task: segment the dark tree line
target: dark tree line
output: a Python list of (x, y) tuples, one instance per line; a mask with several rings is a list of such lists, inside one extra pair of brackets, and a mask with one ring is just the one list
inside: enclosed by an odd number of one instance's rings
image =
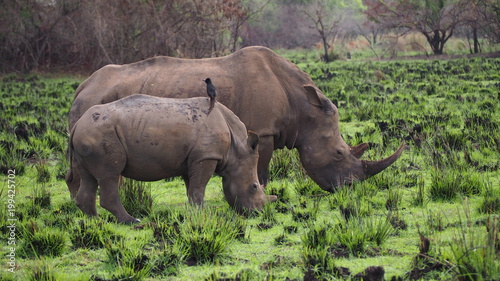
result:
[(0, 45), (1, 71), (29, 71), (33, 69), (48, 68), (56, 66), (75, 66), (93, 69), (109, 63), (126, 63), (157, 55), (169, 55), (195, 58), (216, 56), (227, 50), (231, 51), (236, 48), (238, 35), (243, 24), (250, 15), (240, 0), (88, 0), (5, 0), (2, 5), (3, 11), (0, 12)]

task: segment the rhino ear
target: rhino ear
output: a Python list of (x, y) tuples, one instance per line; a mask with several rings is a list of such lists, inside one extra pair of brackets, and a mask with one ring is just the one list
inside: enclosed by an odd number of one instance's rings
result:
[(308, 84), (303, 86), (306, 91), (306, 95), (309, 102), (310, 103), (315, 106), (320, 107), (324, 112), (328, 114), (332, 114), (336, 112), (333, 106), (333, 103), (321, 93), (319, 91), (315, 86), (311, 85)]
[(248, 135), (247, 142), (248, 146), (252, 149), (253, 152), (256, 152), (258, 147), (259, 140), (259, 136), (254, 132), (250, 130), (249, 129), (247, 133)]

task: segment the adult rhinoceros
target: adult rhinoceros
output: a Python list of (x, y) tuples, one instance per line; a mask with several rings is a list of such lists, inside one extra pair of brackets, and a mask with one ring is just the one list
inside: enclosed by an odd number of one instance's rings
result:
[[(136, 93), (177, 98), (200, 96), (205, 95), (205, 84), (202, 80), (209, 76), (217, 86), (218, 100), (234, 112), (248, 128), (260, 136), (258, 173), (260, 182), (266, 184), (268, 179), (268, 166), (274, 149), (287, 148), (296, 148), (299, 152), (301, 161), (309, 176), (324, 190), (334, 191), (336, 187), (354, 180), (363, 180), (380, 172), (397, 160), (403, 151), (404, 144), (393, 154), (387, 158), (379, 161), (368, 161), (357, 159), (368, 145), (362, 145), (352, 148), (345, 143), (339, 130), (339, 116), (336, 106), (315, 86), (311, 78), (292, 63), (265, 47), (247, 47), (225, 57), (201, 59), (183, 59), (161, 56), (125, 65), (108, 65), (96, 71), (77, 88), (69, 116), (70, 129), (87, 109), (96, 104), (105, 104)], [(75, 171), (69, 171), (66, 178), (70, 191), (74, 196), (79, 185), (79, 178)]]
[(188, 198), (191, 203), (199, 204), (203, 202), (206, 184), (215, 171), (222, 176), (224, 193), (229, 204), (238, 210), (253, 209), (261, 209), (266, 202), (276, 200), (276, 196), (266, 196), (257, 179), (258, 137), (254, 132), (247, 132), (245, 126), (236, 115), (220, 103), (216, 103), (213, 109), (209, 111), (211, 103), (208, 98), (171, 99), (140, 95), (133, 95), (111, 103), (93, 106), (78, 120), (73, 128), (70, 145), (70, 154), (75, 161), (82, 180), (75, 201), (82, 211), (90, 215), (97, 215), (96, 204), (96, 192), (99, 184), (101, 205), (116, 216), (119, 222), (138, 222), (124, 208), (118, 195), (118, 182), (120, 175), (138, 180), (152, 181), (175, 176), (183, 176), (186, 183)]

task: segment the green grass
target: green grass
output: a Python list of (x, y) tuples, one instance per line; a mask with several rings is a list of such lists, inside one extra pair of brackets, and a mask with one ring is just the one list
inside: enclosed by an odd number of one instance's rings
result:
[[(363, 62), (358, 61), (323, 63), (302, 55), (291, 59), (312, 77), (320, 88), (339, 108), (341, 133), (350, 146), (366, 141), (374, 145), (362, 159), (378, 159), (388, 156), (404, 140), (410, 147), (396, 163), (375, 177), (343, 188), (332, 194), (323, 191), (304, 174), (296, 150), (277, 151), (272, 161), (267, 193), (279, 195), (278, 201), (268, 205), (260, 212), (243, 217), (235, 214), (224, 200), (220, 178), (214, 176), (207, 187), (205, 209), (188, 207), (184, 182), (178, 178), (145, 184), (127, 180), (121, 192), (122, 200), (128, 211), (142, 220), (135, 226), (118, 224), (109, 212), (98, 206), (99, 218), (87, 218), (71, 201), (63, 178), (68, 166), (65, 156), (67, 141), (67, 115), (74, 90), (80, 80), (31, 76), (8, 75), (0, 84), (0, 107), (4, 113), (0, 119), (0, 195), (2, 202), (14, 199), (16, 274), (11, 274), (5, 261), (0, 272), (1, 280), (112, 280), (127, 278), (131, 280), (285, 280), (302, 280), (306, 277), (350, 278), (370, 267), (383, 266), (386, 280), (400, 277), (406, 281), (413, 273), (427, 280), (497, 280), (499, 275), (498, 216), (500, 208), (500, 104), (498, 94), (500, 59)], [(0, 212), (1, 253), (3, 257), (10, 253), (8, 212)], [(16, 196), (9, 197), (7, 169), (15, 169)], [(16, 127), (28, 127), (29, 141), (15, 135)], [(423, 254), (421, 241), (428, 241), (430, 248)]]

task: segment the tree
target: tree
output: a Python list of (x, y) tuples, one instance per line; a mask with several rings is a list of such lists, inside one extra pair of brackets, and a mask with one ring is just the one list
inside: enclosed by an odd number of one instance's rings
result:
[(480, 18), (483, 23), (481, 28), (485, 33), (487, 35), (487, 39), (491, 41), (491, 42), (500, 43), (500, 0), (483, 0), (479, 2), (479, 10)]
[(323, 57), (326, 62), (330, 62), (331, 60), (328, 51), (330, 46), (328, 40), (332, 35), (335, 39), (340, 32), (338, 26), (342, 19), (342, 15), (333, 15), (332, 6), (330, 5), (326, 5), (325, 1), (319, 1), (312, 4), (309, 8), (305, 10), (305, 14), (314, 22), (314, 27), (318, 33), (322, 41), (323, 45), (324, 53)]
[(463, 20), (462, 13), (463, 11), (462, 2), (439, 0), (435, 1), (429, 0), (420, 1), (414, 0), (393, 0), (387, 1), (377, 0), (377, 2), (364, 12), (369, 19), (381, 24), (387, 28), (391, 28), (403, 34), (412, 31), (416, 31), (424, 35), (434, 54), (442, 54), (444, 46), (448, 40), (453, 34), (455, 29)]
[(377, 43), (380, 35), (384, 31), (385, 27), (378, 22), (369, 19), (365, 16), (363, 16), (365, 10), (369, 9), (373, 6), (378, 4), (380, 2), (377, 0), (363, 0), (363, 5), (359, 8), (357, 13), (356, 30), (357, 33), (365, 38), (369, 44), (369, 47), (374, 54), (379, 58), (379, 56), (376, 51), (374, 47)]
[(333, 36), (333, 44), (343, 31), (342, 24), (346, 15), (348, 15), (355, 7), (359, 7), (361, 3), (357, 1), (329, 0), (316, 0), (305, 6), (304, 12), (309, 19), (314, 23), (314, 26), (322, 42), (324, 51), (323, 59), (327, 62), (331, 61), (329, 54), (330, 41)]
[(462, 0), (464, 8), (464, 24), (470, 26), (472, 34), (473, 40), (473, 53), (479, 53), (479, 48), (478, 31), (481, 25), (480, 13), (480, 9), (479, 4), (484, 0)]

